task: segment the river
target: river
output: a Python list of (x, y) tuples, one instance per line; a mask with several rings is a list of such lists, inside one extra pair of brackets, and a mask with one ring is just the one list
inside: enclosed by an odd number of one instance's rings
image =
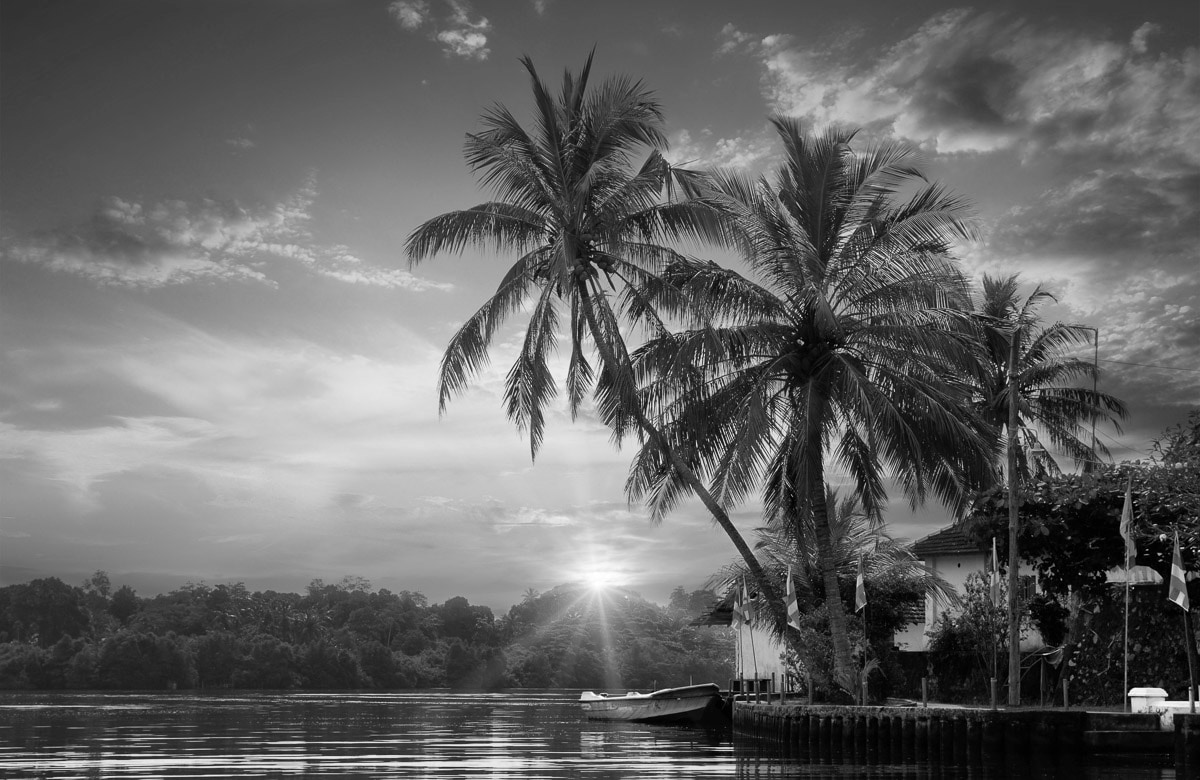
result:
[[(594, 778), (791, 778), (944, 779), (1001, 777), (987, 768), (903, 765), (871, 766), (812, 764), (753, 741), (701, 729), (585, 721), (580, 716), (577, 692), (539, 691), (495, 694), (424, 691), (387, 693), (283, 693), (277, 692), (163, 693), (0, 693), (0, 778), (285, 778), (454, 778), (504, 780), (511, 778)], [(1172, 769), (1105, 762), (1044, 778), (1102, 780), (1164, 780), (1175, 777)]]

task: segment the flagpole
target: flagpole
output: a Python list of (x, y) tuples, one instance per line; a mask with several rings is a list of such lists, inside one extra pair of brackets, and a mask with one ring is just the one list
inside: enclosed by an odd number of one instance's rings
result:
[(749, 627), (750, 645), (754, 675), (755, 702), (759, 701), (760, 686), (758, 669), (756, 660), (755, 637), (753, 627), (747, 618), (747, 626)]
[(1131, 553), (1137, 554), (1132, 542), (1132, 508), (1131, 487), (1132, 473), (1127, 479), (1127, 488), (1122, 513), (1121, 528), (1125, 552), (1123, 556), (1124, 562), (1125, 583), (1124, 604), (1124, 629), (1123, 664), (1124, 668), (1123, 689), (1123, 711), (1128, 712), (1130, 708), (1129, 689), (1129, 624), (1130, 602), (1130, 567), (1133, 562)]
[(992, 709), (997, 709), (998, 649), (998, 637), (995, 624), (995, 613), (999, 606), (999, 591), (1000, 577), (998, 567), (998, 562), (996, 538), (993, 534), (992, 545), (992, 568), (989, 580), (989, 592), (992, 609), (992, 617), (989, 623), (993, 647), (993, 664), (991, 680), (991, 703)]
[[(1194, 667), (1193, 657), (1194, 653), (1188, 648), (1184, 647), (1188, 650), (1187, 654), (1189, 671), (1189, 683), (1188, 690), (1189, 710), (1191, 714), (1196, 714), (1196, 671)], [(1186, 609), (1183, 616), (1184, 620), (1184, 625), (1185, 641), (1189, 643), (1194, 643), (1194, 638), (1189, 617), (1189, 611)]]
[(1125, 568), (1124, 619), (1124, 679), (1123, 683), (1124, 687), (1123, 698), (1125, 712), (1129, 712), (1130, 704), (1129, 693), (1129, 625), (1130, 597), (1129, 568), (1127, 564)]
[(1177, 605), (1184, 610), (1185, 649), (1187, 653), (1189, 677), (1188, 691), (1190, 712), (1195, 714), (1196, 680), (1196, 672), (1194, 658), (1195, 652), (1195, 640), (1190, 621), (1190, 602), (1187, 588), (1186, 573), (1183, 567), (1178, 529), (1175, 529), (1174, 545), (1168, 591), (1168, 600)]

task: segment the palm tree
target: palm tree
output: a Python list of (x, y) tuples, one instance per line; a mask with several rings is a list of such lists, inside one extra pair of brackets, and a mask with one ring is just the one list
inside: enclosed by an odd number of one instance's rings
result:
[(1039, 439), (1039, 431), (1045, 434), (1051, 444), (1079, 463), (1096, 464), (1099, 454), (1108, 455), (1108, 449), (1093, 436), (1090, 445), (1083, 442), (1084, 422), (1108, 419), (1120, 431), (1117, 418), (1124, 419), (1128, 410), (1118, 398), (1073, 384), (1080, 378), (1096, 378), (1097, 366), (1066, 354), (1072, 345), (1089, 342), (1093, 328), (1059, 323), (1043, 327), (1037, 313), (1040, 305), (1054, 297), (1039, 286), (1027, 296), (1021, 295), (1016, 274), (1005, 278), (983, 277), (983, 298), (977, 312), (979, 358), (975, 363), (973, 407), (999, 439), (1001, 428), (1007, 428), (1007, 480), (1009, 515), (1008, 610), (1009, 685), (1008, 704), (1019, 705), (1020, 658), (1018, 602), (1018, 486), (1024, 478), (1061, 471)]
[(1015, 367), (1017, 427), (1017, 473), (1021, 480), (1062, 473), (1049, 449), (1057, 449), (1079, 465), (1093, 464), (1110, 454), (1105, 444), (1090, 437), (1086, 424), (1106, 419), (1120, 432), (1119, 421), (1128, 415), (1123, 401), (1078, 383), (1097, 378), (1097, 365), (1070, 355), (1071, 347), (1092, 342), (1093, 327), (1059, 322), (1044, 327), (1037, 313), (1041, 305), (1056, 298), (1039, 286), (1027, 295), (1021, 293), (1018, 275), (999, 277), (983, 276), (983, 296), (976, 304), (979, 358), (975, 363), (973, 407), (992, 429), (998, 442), (1001, 430), (1008, 425), (1010, 410), (1009, 371), (1014, 344), (1017, 350)]
[[(607, 79), (596, 90), (588, 91), (592, 59), (590, 54), (580, 74), (565, 73), (560, 94), (555, 99), (528, 58), (521, 59), (531, 78), (535, 105), (534, 130), (528, 132), (504, 106), (496, 105), (482, 116), (484, 131), (466, 135), (465, 158), (482, 183), (495, 191), (495, 200), (427, 220), (408, 237), (406, 247), (411, 266), (443, 251), (460, 252), (469, 244), (517, 255), (493, 295), (453, 336), (442, 358), (439, 379), (440, 410), (487, 362), (490, 343), (505, 320), (528, 307), (529, 317), (520, 352), (506, 378), (504, 397), (508, 417), (530, 436), (531, 455), (535, 457), (544, 435), (544, 410), (557, 391), (547, 360), (556, 349), (562, 313), (567, 312), (570, 356), (564, 385), (573, 418), (591, 391), (598, 413), (618, 441), (632, 431), (667, 461), (703, 502), (754, 571), (758, 566), (752, 551), (724, 510), (643, 412), (631, 359), (620, 328), (623, 322), (639, 325), (658, 335), (667, 331), (659, 316), (690, 317), (687, 300), (654, 281), (661, 268), (684, 257), (663, 241), (695, 240), (726, 241), (724, 214), (711, 200), (699, 196), (697, 176), (668, 164), (660, 152), (667, 146), (659, 104), (642, 84), (620, 76)], [(656, 287), (656, 308), (639, 291), (648, 285)], [(588, 342), (598, 356), (598, 371), (588, 359)], [(764, 592), (771, 593), (771, 585), (761, 576)]]
[[(832, 130), (818, 136), (804, 133), (793, 118), (773, 117), (787, 156), (773, 183), (728, 173), (713, 175), (714, 186), (738, 218), (743, 256), (755, 280), (710, 263), (678, 259), (662, 275), (669, 285), (704, 301), (715, 326), (657, 337), (638, 351), (647, 397), (681, 452), (712, 481), (713, 494), (724, 506), (734, 505), (759, 485), (767, 514), (812, 520), (839, 680), (845, 685), (854, 677), (826, 496), (830, 467), (847, 475), (866, 512), (878, 515), (886, 498), (885, 479), (893, 478), (915, 506), (931, 493), (954, 505), (985, 475), (988, 442), (967, 414), (965, 389), (952, 381), (968, 358), (960, 336), (968, 303), (966, 284), (948, 253), (951, 239), (972, 237), (965, 204), (936, 183), (927, 183), (904, 146), (884, 144), (856, 153), (849, 147), (855, 133)], [(655, 451), (644, 450), (630, 479), (633, 492), (667, 504), (677, 500), (684, 487)]]

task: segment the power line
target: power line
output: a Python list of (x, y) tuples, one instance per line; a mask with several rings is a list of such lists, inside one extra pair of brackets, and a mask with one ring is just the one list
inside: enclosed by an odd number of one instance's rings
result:
[(1109, 359), (1099, 359), (1099, 362), (1115, 363), (1125, 365), (1154, 368), (1167, 370), (1171, 370), (1200, 373), (1200, 369), (1174, 366), (1168, 366), (1153, 364), (1149, 364), (1125, 361)]

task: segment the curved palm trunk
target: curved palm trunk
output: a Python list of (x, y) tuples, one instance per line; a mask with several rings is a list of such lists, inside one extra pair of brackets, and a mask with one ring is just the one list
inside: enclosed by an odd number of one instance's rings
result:
[[(777, 624), (787, 630), (787, 618), (786, 607), (753, 552), (727, 513), (690, 466), (680, 458), (662, 433), (646, 416), (637, 398), (630, 398), (625, 401), (628, 411), (633, 415), (641, 430), (655, 447), (669, 460), (672, 466), (708, 510), (717, 524), (722, 528), (747, 565)], [(602, 361), (631, 377), (633, 373), (629, 357), (623, 350), (619, 355), (603, 337), (591, 305), (591, 297), (586, 289), (581, 289), (583, 304), (581, 308)]]
[[(801, 445), (807, 447), (809, 452), (807, 481), (808, 499), (813, 515), (818, 561), (824, 587), (833, 655), (836, 682), (848, 691), (854, 691), (854, 675), (845, 608), (842, 599), (834, 550), (832, 529), (826, 501), (826, 489), (823, 470), (823, 450), (819, 428), (814, 427), (809, 439)], [(803, 507), (797, 505), (797, 518), (802, 516)], [(797, 504), (804, 500), (798, 491)]]

